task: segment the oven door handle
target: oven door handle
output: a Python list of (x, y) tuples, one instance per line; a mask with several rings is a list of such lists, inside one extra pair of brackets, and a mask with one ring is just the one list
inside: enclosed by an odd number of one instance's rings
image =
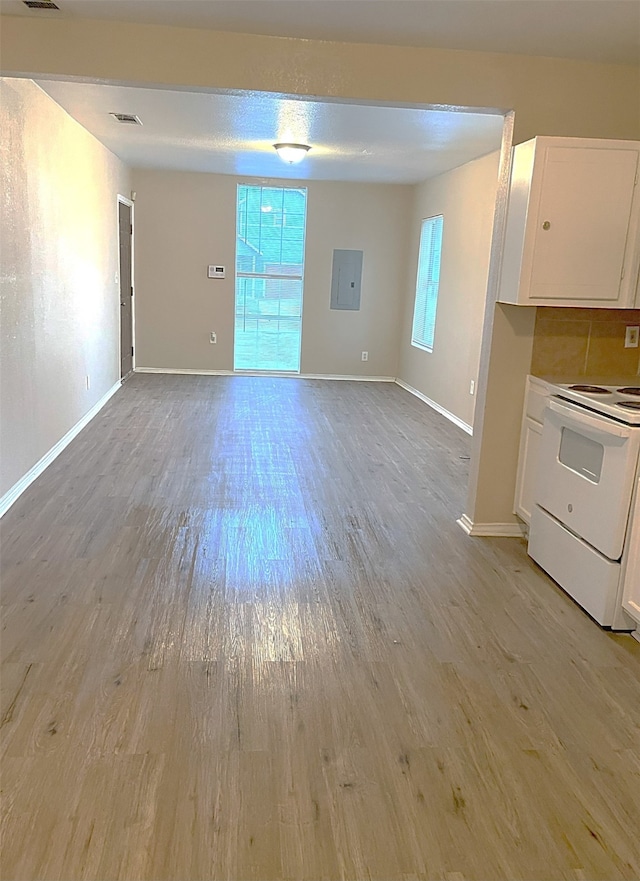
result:
[(598, 432), (621, 438), (630, 438), (632, 429), (626, 427), (618, 424), (611, 418), (593, 416), (587, 413), (583, 410), (567, 402), (550, 400), (547, 405), (552, 411), (557, 413), (574, 422)]

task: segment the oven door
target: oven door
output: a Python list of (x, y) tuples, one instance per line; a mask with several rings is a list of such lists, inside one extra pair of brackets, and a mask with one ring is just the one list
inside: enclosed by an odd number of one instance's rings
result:
[(621, 558), (630, 505), (640, 442), (640, 429), (625, 425), (562, 400), (552, 398), (545, 412), (535, 502), (612, 561)]

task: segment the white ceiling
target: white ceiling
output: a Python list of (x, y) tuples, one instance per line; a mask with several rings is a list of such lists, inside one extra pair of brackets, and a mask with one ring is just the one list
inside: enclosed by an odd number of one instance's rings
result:
[(548, 56), (627, 64), (640, 64), (640, 2), (636, 0), (56, 0), (60, 12), (31, 11), (19, 0), (1, 0), (2, 13), (43, 17), (104, 19), (315, 39), (447, 48)]
[[(335, 101), (301, 100), (263, 93), (213, 94), (72, 82), (37, 81), (40, 86), (74, 118), (131, 167), (162, 169), (283, 178), (394, 183), (414, 183), (435, 176), (500, 148), (503, 122), (502, 115), (362, 105)], [(287, 166), (276, 155), (272, 145), (279, 140), (312, 145), (307, 158), (299, 165)], [(143, 126), (119, 124), (110, 114), (114, 112), (138, 115)]]

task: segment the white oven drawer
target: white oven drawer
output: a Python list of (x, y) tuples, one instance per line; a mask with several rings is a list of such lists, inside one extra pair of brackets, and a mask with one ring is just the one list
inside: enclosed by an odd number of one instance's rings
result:
[(534, 505), (529, 537), (528, 553), (546, 572), (602, 626), (612, 626), (615, 618), (621, 565), (606, 558), (585, 542), (578, 538), (539, 507)]
[(534, 501), (612, 561), (621, 557), (630, 506), (640, 442), (640, 430), (557, 399), (551, 399), (545, 414)]

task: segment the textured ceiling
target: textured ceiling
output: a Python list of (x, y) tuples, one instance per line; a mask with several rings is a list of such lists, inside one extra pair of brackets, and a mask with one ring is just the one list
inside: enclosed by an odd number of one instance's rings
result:
[[(375, 106), (339, 102), (300, 100), (262, 93), (234, 95), (186, 92), (71, 82), (38, 81), (39, 85), (74, 118), (130, 166), (265, 177), (395, 183), (414, 183), (434, 176), (500, 148), (503, 120), (501, 115)], [(301, 165), (287, 166), (276, 156), (272, 145), (279, 140), (311, 144), (312, 150)], [(115, 112), (138, 115), (143, 127), (118, 124), (110, 114)]]
[(57, 0), (60, 12), (31, 11), (19, 0), (1, 0), (3, 14), (46, 17), (104, 19), (314, 39), (459, 49), (571, 58), (613, 63), (640, 64), (640, 2), (636, 0)]

